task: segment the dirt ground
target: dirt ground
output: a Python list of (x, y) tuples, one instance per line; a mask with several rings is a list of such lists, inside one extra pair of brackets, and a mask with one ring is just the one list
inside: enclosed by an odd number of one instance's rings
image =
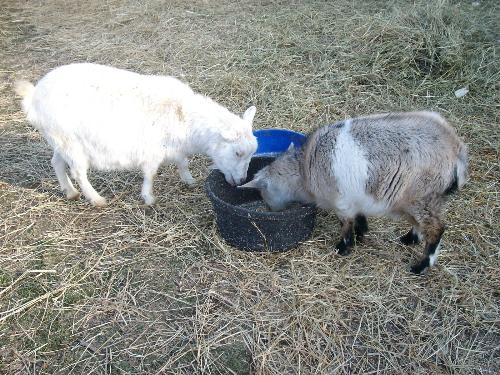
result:
[[(499, 292), (500, 288), (499, 162), (498, 61), (498, 5), (496, 1), (411, 1), (397, 0), (277, 1), (49, 0), (26, 1), (3, 0), (0, 4), (0, 374), (500, 374)], [(84, 199), (72, 203), (63, 198), (50, 163), (51, 149), (38, 132), (27, 123), (11, 87), (16, 78), (35, 81), (57, 65), (84, 61), (101, 63), (149, 74), (174, 75), (239, 114), (252, 104), (257, 106), (256, 128), (282, 127), (307, 132), (322, 125), (352, 116), (380, 112), (426, 109), (438, 111), (451, 121), (470, 148), (470, 183), (449, 201), (445, 219), (447, 226), (437, 267), (419, 278), (409, 273), (409, 265), (422, 255), (422, 246), (406, 247), (396, 239), (408, 229), (408, 223), (372, 218), (367, 239), (345, 258), (332, 251), (340, 229), (334, 213), (320, 212), (312, 238), (290, 252), (275, 254), (246, 253), (230, 247), (218, 236), (210, 203), (203, 190), (209, 159), (194, 157), (191, 168), (199, 184), (191, 189), (183, 185), (173, 167), (163, 166), (154, 186), (158, 201), (154, 208), (145, 207), (139, 195), (142, 177), (138, 172), (91, 173), (91, 182), (111, 202), (104, 210), (91, 207)], [(466, 86), (470, 92), (458, 99), (453, 92)]]

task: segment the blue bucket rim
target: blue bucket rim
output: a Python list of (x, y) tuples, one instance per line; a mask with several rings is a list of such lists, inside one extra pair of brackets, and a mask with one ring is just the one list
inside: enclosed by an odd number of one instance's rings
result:
[(272, 132), (289, 133), (306, 137), (306, 134), (296, 131), (284, 128), (266, 128), (264, 129), (257, 129), (253, 130), (253, 133), (266, 132)]
[[(254, 136), (258, 139), (266, 140), (266, 138), (271, 139), (275, 136), (278, 138), (291, 138), (291, 142), (295, 141), (296, 145), (299, 146), (303, 145), (306, 142), (307, 136), (303, 133), (288, 129), (280, 128), (268, 128), (266, 129), (257, 129), (253, 131)], [(286, 149), (272, 150), (268, 149), (264, 145), (264, 150), (258, 150), (261, 148), (260, 143), (258, 148), (254, 155), (255, 156), (270, 156), (275, 157), (281, 154), (286, 151)]]

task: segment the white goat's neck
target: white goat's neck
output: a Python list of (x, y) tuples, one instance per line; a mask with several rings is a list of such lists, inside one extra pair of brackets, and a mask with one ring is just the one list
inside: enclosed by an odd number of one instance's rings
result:
[(219, 142), (223, 126), (231, 126), (237, 116), (232, 113), (227, 109), (206, 96), (199, 94), (195, 94), (189, 106), (189, 111), (187, 114), (188, 135), (187, 135), (190, 154), (201, 153), (206, 155), (210, 155), (211, 149)]

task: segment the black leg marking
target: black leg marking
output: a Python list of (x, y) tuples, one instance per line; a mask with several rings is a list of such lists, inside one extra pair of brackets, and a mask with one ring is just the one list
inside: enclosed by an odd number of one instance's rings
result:
[(337, 243), (336, 247), (337, 251), (338, 254), (343, 256), (351, 254), (352, 240), (351, 243), (346, 243), (344, 239), (342, 239)]
[(360, 214), (355, 217), (354, 228), (357, 243), (362, 241), (364, 236), (368, 231), (368, 224), (367, 220), (365, 216)]
[(414, 230), (413, 227), (410, 231), (403, 236), (400, 237), (400, 242), (401, 242), (405, 245), (412, 245), (417, 244), (421, 241), (420, 240), (417, 234)]
[[(427, 268), (432, 267), (435, 263), (438, 255), (440, 242), (442, 236), (445, 230), (445, 226), (441, 221), (439, 215), (442, 203), (442, 197), (434, 193), (423, 199), (419, 205), (412, 207), (408, 213), (409, 217), (409, 221), (413, 224), (412, 233), (417, 234), (420, 232), (425, 240), (425, 244), (424, 257), (410, 268), (412, 273), (419, 274), (423, 273)], [(413, 243), (413, 235), (405, 235), (402, 239), (405, 237)]]
[(353, 243), (353, 219), (349, 219), (342, 223), (342, 239), (337, 243), (336, 248), (339, 255), (346, 255), (350, 254)]
[(423, 260), (416, 264), (411, 267), (411, 272), (415, 274), (422, 274), (423, 271), (429, 267), (429, 257), (425, 257)]
[(428, 241), (426, 244), (425, 253), (425, 258), (416, 264), (411, 267), (411, 272), (416, 274), (420, 274), (425, 271), (428, 267), (432, 266), (436, 260), (435, 255), (437, 249), (440, 244), (440, 242), (443, 231), (440, 231), (438, 238), (433, 242), (429, 243)]

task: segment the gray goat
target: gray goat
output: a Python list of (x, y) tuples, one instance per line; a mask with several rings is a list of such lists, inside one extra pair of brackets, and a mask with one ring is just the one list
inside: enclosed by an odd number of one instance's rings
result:
[(410, 112), (382, 114), (350, 119), (320, 128), (310, 135), (302, 148), (297, 149), (292, 146), (271, 164), (258, 172), (253, 180), (240, 187), (259, 189), (264, 200), (272, 210), (283, 210), (290, 202), (314, 203), (320, 208), (335, 211), (342, 223), (342, 238), (336, 246), (340, 255), (347, 255), (353, 245), (353, 235), (359, 242), (368, 229), (366, 216), (386, 216), (406, 218), (413, 226), (411, 230), (399, 239), (405, 244), (415, 244), (425, 239), (425, 258), (411, 267), (411, 272), (419, 274), (435, 264), (439, 251), (439, 244), (445, 228), (440, 217), (445, 196), (462, 187), (468, 178), (467, 172), (468, 160), (467, 148), (450, 125), (439, 114), (431, 112)]

